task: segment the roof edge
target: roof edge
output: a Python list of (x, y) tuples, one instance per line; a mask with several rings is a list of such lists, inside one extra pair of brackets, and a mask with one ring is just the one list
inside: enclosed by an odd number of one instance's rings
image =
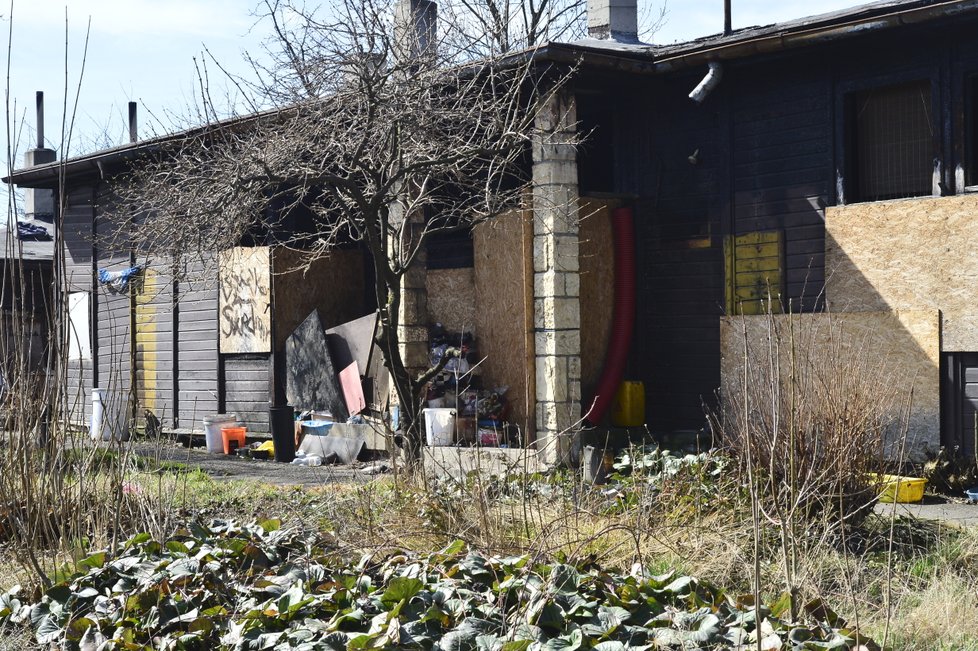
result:
[[(729, 60), (802, 47), (955, 16), (967, 12), (978, 12), (978, 0), (884, 0), (845, 10), (803, 18), (767, 26), (741, 28), (728, 35), (716, 35), (670, 46), (662, 46), (590, 39), (567, 43), (553, 42), (529, 48), (504, 57), (504, 63), (528, 59), (617, 69), (634, 74), (662, 74), (715, 60)], [(53, 187), (61, 178), (87, 173), (103, 174), (102, 167), (132, 160), (142, 154), (152, 152), (178, 140), (195, 137), (216, 129), (234, 128), (265, 116), (288, 111), (290, 107), (281, 107), (215, 122), (152, 138), (51, 163), (15, 170), (1, 180), (23, 187)]]

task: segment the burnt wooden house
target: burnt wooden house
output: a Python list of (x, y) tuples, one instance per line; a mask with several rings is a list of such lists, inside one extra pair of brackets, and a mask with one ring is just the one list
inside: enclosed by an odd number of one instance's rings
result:
[[(253, 432), (268, 432), (272, 347), (281, 348), (287, 336), (313, 310), (318, 309), (327, 328), (368, 313), (363, 258), (358, 250), (345, 250), (312, 264), (308, 274), (283, 272), (294, 267), (290, 251), (282, 251), (273, 262), (268, 245), (215, 252), (172, 254), (134, 250), (127, 245), (127, 225), (110, 215), (113, 201), (111, 178), (125, 171), (132, 160), (157, 150), (169, 137), (141, 141), (60, 162), (41, 163), (14, 173), (11, 180), (24, 187), (53, 190), (63, 200), (56, 202), (58, 231), (54, 245), (64, 256), (64, 265), (54, 283), (58, 308), (65, 314), (68, 419), (82, 426), (91, 418), (93, 388), (105, 389), (107, 400), (138, 424), (149, 410), (170, 430), (200, 429), (204, 416), (233, 412)], [(126, 283), (105, 281), (134, 267), (139, 269)], [(272, 288), (272, 274), (278, 274), (279, 282)]]
[(580, 193), (613, 193), (634, 206), (637, 260), (637, 321), (628, 376), (645, 381), (648, 424), (659, 431), (702, 427), (704, 406), (713, 403), (729, 358), (738, 355), (726, 316), (770, 311), (791, 313), (813, 322), (827, 316), (860, 323), (881, 337), (880, 354), (893, 356), (900, 386), (916, 391), (911, 425), (916, 450), (933, 452), (940, 443), (973, 449), (976, 396), (975, 266), (978, 171), (978, 2), (880, 1), (844, 11), (667, 46), (645, 46), (605, 39), (547, 46), (550, 58), (582, 62), (575, 88), (579, 126), (590, 137), (577, 154)]
[[(482, 331), (503, 332), (513, 346), (496, 354), (519, 358), (519, 390), (528, 427), (543, 441), (577, 420), (594, 390), (609, 335), (612, 287), (603, 266), (614, 256), (606, 206), (631, 206), (634, 223), (636, 317), (624, 376), (645, 385), (648, 425), (655, 432), (700, 428), (721, 384), (731, 316), (759, 314), (772, 309), (815, 320), (831, 312), (879, 334), (917, 395), (913, 424), (921, 451), (941, 443), (971, 445), (978, 393), (978, 311), (972, 299), (978, 267), (978, 138), (978, 0), (886, 0), (843, 11), (671, 45), (641, 44), (636, 37), (635, 3), (590, 3), (592, 37), (572, 43), (547, 43), (529, 52), (541, 63), (575, 70), (555, 112), (562, 129), (583, 142), (534, 153), (534, 197), (550, 192), (573, 198), (573, 207), (540, 200), (506, 236), (505, 256), (521, 250), (505, 267), (519, 271), (510, 282), (472, 291), (472, 304), (451, 306), (453, 313), (484, 314), (492, 293), (514, 297), (509, 330), (486, 324)], [(52, 188), (64, 194), (60, 244), (66, 253), (66, 305), (87, 316), (91, 334), (90, 356), (71, 362), (79, 396), (115, 377), (173, 425), (188, 427), (204, 413), (241, 410), (260, 429), (268, 398), (270, 348), (223, 348), (219, 312), (220, 276), (214, 259), (150, 262), (144, 289), (134, 298), (109, 293), (96, 283), (97, 270), (127, 267), (142, 261), (135, 253), (99, 248), (97, 234), (116, 227), (100, 220), (100, 208), (109, 197), (105, 176), (160, 141), (146, 141), (65, 161), (17, 170), (10, 179), (19, 186)], [(370, 309), (355, 295), (324, 290), (281, 299), (276, 331), (287, 334), (318, 300), (341, 321)], [(475, 253), (452, 256), (456, 262), (431, 265), (428, 287), (449, 272), (463, 276), (496, 257), (490, 234), (475, 237)], [(357, 250), (327, 273), (349, 273), (354, 289), (363, 278)], [(164, 270), (171, 264), (194, 265), (198, 272), (174, 281)], [(547, 226), (555, 209), (574, 222), (561, 232)], [(430, 321), (439, 318), (440, 302), (429, 297)], [(547, 251), (563, 251), (573, 263), (555, 262)]]
[(0, 231), (0, 412), (9, 409), (13, 398), (26, 401), (40, 396), (49, 359), (49, 341), (53, 312), (52, 296), (53, 246), (50, 241), (23, 241), (18, 238), (16, 231)]

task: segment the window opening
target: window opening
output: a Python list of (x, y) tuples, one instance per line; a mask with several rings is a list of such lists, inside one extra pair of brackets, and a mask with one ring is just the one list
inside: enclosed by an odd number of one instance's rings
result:
[(89, 292), (69, 292), (68, 297), (68, 360), (91, 360), (92, 354), (89, 322), (90, 318), (89, 297)]
[(434, 232), (427, 237), (425, 242), (427, 257), (427, 269), (445, 269), (466, 268), (474, 266), (474, 250), (471, 229), (466, 228), (455, 231)]
[(853, 182), (855, 201), (873, 201), (931, 195), (933, 191), (933, 171), (935, 152), (935, 142), (929, 81), (924, 81), (872, 89), (854, 94), (851, 98), (849, 175)]

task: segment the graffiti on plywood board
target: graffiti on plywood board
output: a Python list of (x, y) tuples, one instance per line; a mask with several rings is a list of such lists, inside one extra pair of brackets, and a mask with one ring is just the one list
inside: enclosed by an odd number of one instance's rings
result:
[(270, 279), (269, 251), (267, 247), (237, 247), (220, 253), (220, 304), (219, 308), (220, 346), (221, 353), (268, 353), (271, 349)]

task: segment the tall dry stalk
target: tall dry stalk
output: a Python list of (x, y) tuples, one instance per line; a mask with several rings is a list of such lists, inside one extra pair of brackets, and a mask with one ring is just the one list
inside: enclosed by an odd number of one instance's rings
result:
[[(35, 583), (48, 585), (61, 565), (95, 547), (106, 546), (148, 523), (158, 522), (159, 498), (152, 507), (148, 496), (131, 488), (132, 452), (116, 440), (129, 425), (128, 418), (116, 423), (110, 441), (93, 445), (86, 423), (71, 422), (69, 414), (85, 414), (84, 382), (69, 382), (69, 340), (76, 335), (66, 314), (69, 288), (62, 236), (67, 197), (62, 193), (55, 196), (54, 254), (49, 271), (24, 255), (24, 244), (16, 235), (16, 224), (8, 233), (0, 273), (0, 365), (3, 386), (0, 403), (0, 543)], [(76, 81), (69, 74), (69, 24), (65, 19), (65, 68), (60, 157), (63, 161), (70, 148), (88, 49), (88, 28), (85, 34), (80, 61), (81, 73)], [(16, 19), (15, 4), (10, 1), (8, 30), (6, 116), (8, 172), (16, 168), (20, 157), (13, 135), (18, 130), (9, 92)], [(22, 212), (12, 185), (8, 187), (8, 214), (12, 217)], [(129, 338), (129, 328), (112, 328), (113, 338)], [(114, 366), (106, 378), (112, 385), (122, 371)], [(133, 398), (127, 393), (113, 397), (128, 404)], [(65, 188), (63, 167), (59, 187)], [(85, 374), (92, 369), (88, 359)]]
[[(722, 412), (712, 419), (720, 440), (739, 457), (751, 491), (759, 529), (770, 530), (777, 536), (784, 592), (789, 600), (792, 618), (798, 618), (805, 579), (805, 559), (823, 544), (837, 539), (844, 529), (856, 524), (869, 512), (872, 501), (871, 474), (883, 470), (885, 442), (900, 430), (901, 407), (891, 372), (872, 334), (849, 332), (844, 320), (827, 315), (768, 315), (733, 318), (742, 358), (737, 360), (739, 371), (724, 388)], [(763, 538), (763, 531), (755, 530), (755, 539)]]

